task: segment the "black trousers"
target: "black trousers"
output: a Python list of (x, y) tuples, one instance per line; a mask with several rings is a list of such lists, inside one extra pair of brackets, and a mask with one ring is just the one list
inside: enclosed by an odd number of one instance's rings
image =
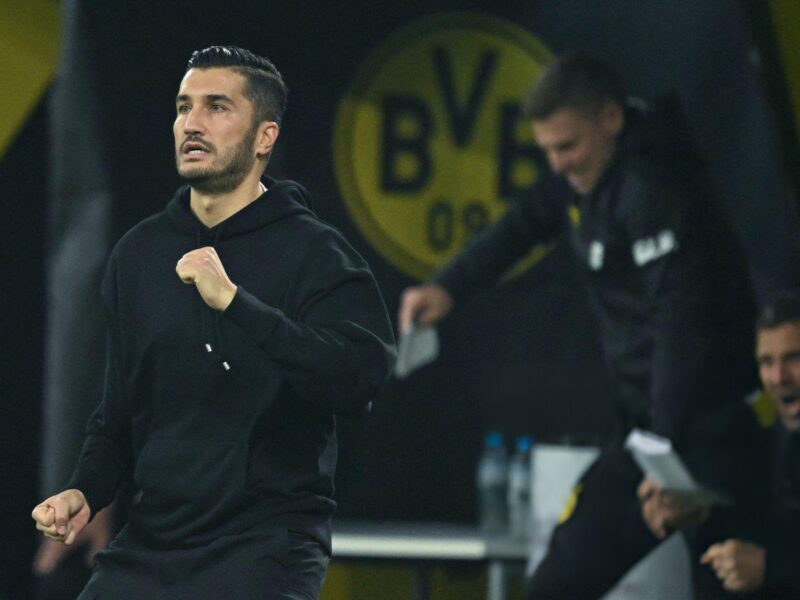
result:
[(205, 547), (180, 550), (158, 550), (146, 547), (136, 541), (129, 531), (123, 530), (107, 551), (98, 554), (94, 573), (78, 600), (215, 600), (226, 598), (233, 600), (316, 600), (320, 594), (330, 556), (319, 542), (305, 533), (284, 529), (275, 529), (270, 531), (221, 537)]
[[(627, 451), (618, 444), (605, 450), (582, 476), (577, 488), (577, 503), (571, 516), (554, 530), (547, 554), (526, 584), (526, 600), (595, 600), (611, 589), (624, 576), (626, 572), (660, 543), (643, 522), (636, 490), (642, 479), (642, 473)], [(698, 528), (684, 532), (690, 549), (694, 595), (695, 600), (761, 598), (759, 594), (751, 595), (733, 594), (725, 591), (711, 569), (699, 564), (699, 558), (710, 545), (741, 533), (738, 510), (715, 510), (708, 520)]]

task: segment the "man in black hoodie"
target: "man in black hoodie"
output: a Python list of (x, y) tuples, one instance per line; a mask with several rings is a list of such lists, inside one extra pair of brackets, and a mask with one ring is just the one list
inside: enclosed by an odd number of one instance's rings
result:
[(335, 229), (320, 221), (310, 209), (307, 190), (292, 181), (277, 181), (262, 175), (279, 133), (288, 91), (272, 62), (237, 47), (212, 47), (193, 53), (176, 97), (175, 143), (177, 170), (187, 185), (179, 189), (165, 211), (143, 221), (124, 236), (113, 250), (101, 289), (110, 333), (105, 396), (88, 424), (87, 437), (68, 490), (45, 500), (32, 511), (38, 529), (49, 537), (70, 545), (93, 515), (111, 502), (123, 481), (134, 487), (129, 522), (108, 550), (98, 555), (96, 571), (80, 598), (311, 598), (319, 594), (330, 554), (330, 520), (334, 510), (333, 483), (337, 452), (335, 414), (364, 414), (389, 376), (394, 356), (392, 331), (380, 293), (368, 266)]
[(535, 137), (553, 172), (540, 178), (531, 195), (511, 205), (504, 216), (481, 234), (430, 282), (404, 291), (399, 318), (402, 331), (414, 321), (425, 326), (445, 317), (453, 307), (494, 282), (535, 245), (567, 233), (574, 254), (582, 268), (592, 306), (597, 317), (607, 365), (616, 386), (617, 412), (621, 423), (619, 440), (605, 449), (576, 486), (574, 508), (554, 531), (549, 552), (529, 582), (528, 598), (598, 598), (659, 542), (642, 520), (636, 493), (643, 475), (619, 442), (632, 426), (647, 428), (671, 439), (701, 482), (727, 489), (736, 484), (735, 467), (718, 463), (730, 432), (720, 430), (717, 411), (752, 388), (750, 314), (737, 315), (750, 301), (741, 291), (748, 286), (737, 248), (709, 201), (709, 185), (681, 123), (638, 103), (627, 103), (619, 76), (603, 62), (577, 55), (563, 56), (547, 68), (525, 102), (525, 112), (532, 120)]

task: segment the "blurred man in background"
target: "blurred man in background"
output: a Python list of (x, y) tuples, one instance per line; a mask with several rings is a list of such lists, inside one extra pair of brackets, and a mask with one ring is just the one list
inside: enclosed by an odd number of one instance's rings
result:
[[(800, 597), (800, 572), (797, 567), (800, 556), (800, 295), (783, 295), (764, 307), (756, 324), (756, 359), (763, 389), (748, 396), (747, 401), (733, 408), (730, 420), (746, 424), (740, 428), (739, 454), (750, 457), (740, 462), (741, 478), (749, 488), (749, 505), (753, 507), (751, 518), (735, 522), (729, 537), (708, 547), (700, 560), (727, 590), (743, 596), (778, 600)], [(680, 496), (666, 492), (651, 484), (640, 489), (643, 517), (655, 535), (664, 537), (681, 522), (713, 519), (726, 508), (693, 505)]]
[(759, 543), (743, 539), (730, 539), (710, 547), (702, 558), (702, 562), (709, 565), (727, 589), (737, 592), (746, 592), (763, 589), (773, 599), (800, 597), (800, 474), (800, 296), (786, 296), (765, 307), (757, 324), (756, 358), (763, 387), (778, 417), (769, 429), (770, 445), (770, 478), (764, 487), (769, 493), (770, 528), (763, 542)]
[[(741, 443), (757, 460), (756, 469), (742, 465), (742, 478), (747, 480), (754, 501), (756, 526), (730, 532), (730, 537), (710, 546), (700, 559), (721, 582), (726, 590), (740, 594), (754, 593), (760, 598), (779, 600), (800, 597), (800, 449), (800, 295), (786, 295), (765, 306), (757, 323), (756, 355), (763, 391), (749, 396), (749, 401), (740, 407), (744, 417), (761, 424), (763, 439), (754, 442), (743, 439)], [(680, 497), (655, 488), (642, 503), (643, 515), (651, 529), (660, 537), (698, 507), (686, 506)], [(719, 508), (703, 507), (703, 518), (714, 518)]]
[(80, 598), (288, 599), (318, 597), (330, 556), (333, 480), (337, 456), (335, 414), (364, 414), (389, 375), (394, 355), (391, 328), (379, 290), (366, 263), (335, 230), (314, 216), (307, 191), (297, 183), (262, 176), (279, 133), (288, 90), (272, 62), (240, 48), (215, 46), (193, 53), (177, 94), (174, 131), (177, 171), (185, 182), (164, 211), (138, 224), (121, 239), (112, 253), (101, 290), (110, 334), (105, 395), (92, 417), (70, 488), (43, 501), (32, 513), (38, 529), (53, 540), (72, 545), (91, 518), (111, 502), (122, 483), (130, 482), (134, 488), (128, 523), (106, 551), (97, 554), (97, 568)]
[(583, 56), (562, 56), (546, 69), (523, 106), (552, 172), (541, 177), (530, 196), (512, 204), (501, 219), (483, 232), (430, 282), (404, 291), (398, 319), (404, 332), (412, 322), (428, 326), (445, 317), (455, 306), (496, 281), (533, 246), (567, 233), (575, 257), (582, 266), (590, 299), (599, 323), (606, 364), (615, 383), (620, 435), (582, 476), (576, 508), (553, 534), (549, 551), (529, 582), (528, 598), (599, 598), (631, 567), (660, 542), (642, 518), (636, 492), (643, 475), (619, 442), (631, 427), (639, 426), (668, 437), (684, 456), (698, 479), (721, 489), (735, 485), (733, 468), (720, 468), (719, 438), (706, 433), (716, 425), (715, 413), (752, 388), (749, 284), (741, 254), (712, 202), (712, 191), (684, 124), (676, 115), (627, 102), (619, 76), (605, 63)]

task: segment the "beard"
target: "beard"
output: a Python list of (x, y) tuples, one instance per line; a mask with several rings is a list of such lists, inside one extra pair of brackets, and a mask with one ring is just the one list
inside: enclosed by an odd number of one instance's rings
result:
[[(240, 185), (251, 170), (256, 159), (253, 154), (253, 146), (256, 135), (256, 129), (252, 128), (240, 143), (228, 149), (214, 160), (211, 166), (195, 168), (188, 167), (181, 168), (180, 159), (180, 150), (176, 151), (176, 166), (179, 177), (183, 181), (202, 194), (217, 195), (233, 191)], [(203, 141), (212, 151), (216, 152), (215, 146)]]

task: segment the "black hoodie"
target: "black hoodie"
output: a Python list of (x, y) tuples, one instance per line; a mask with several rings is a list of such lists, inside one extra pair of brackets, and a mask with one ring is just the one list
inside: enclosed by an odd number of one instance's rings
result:
[[(394, 359), (393, 334), (378, 287), (366, 263), (334, 229), (320, 221), (309, 208), (308, 193), (295, 182), (267, 180), (268, 192), (212, 229), (204, 226), (189, 209), (189, 187), (180, 188), (166, 210), (140, 223), (122, 238), (112, 253), (102, 287), (110, 337), (105, 395), (88, 424), (87, 437), (70, 486), (82, 490), (94, 514), (112, 501), (121, 482), (131, 479), (135, 492), (129, 527), (145, 542), (158, 547), (190, 547), (253, 527), (290, 527), (311, 530), (329, 547), (329, 521), (336, 505), (332, 498), (337, 451), (335, 414), (364, 414), (387, 379)], [(233, 301), (223, 313), (209, 308), (193, 285), (183, 284), (175, 272), (176, 262), (187, 252), (203, 246), (214, 246), (230, 279), (239, 287)]]

